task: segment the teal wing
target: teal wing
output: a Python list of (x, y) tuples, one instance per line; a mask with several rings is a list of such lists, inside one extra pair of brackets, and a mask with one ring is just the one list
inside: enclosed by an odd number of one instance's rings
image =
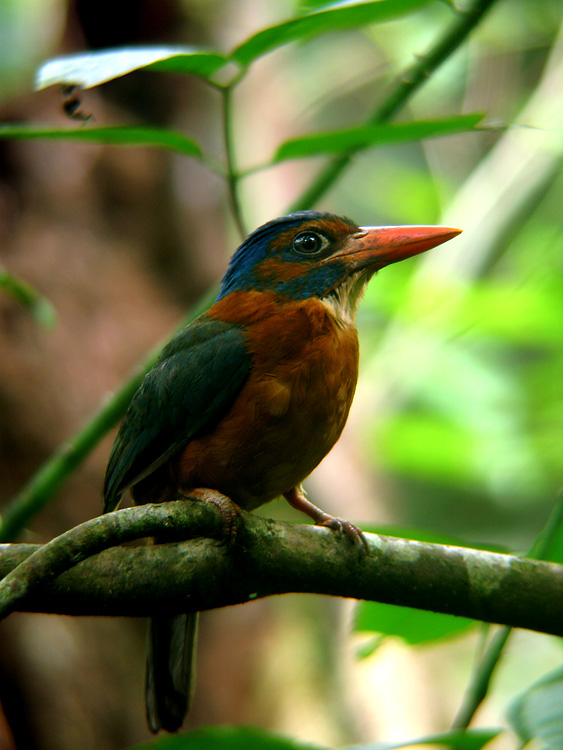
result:
[(247, 378), (250, 370), (251, 360), (245, 346), (245, 331), (239, 327), (210, 318), (204, 315), (175, 336), (165, 348), (135, 395), (124, 418), (109, 459), (104, 486), (105, 513), (117, 507), (124, 492), (159, 467), (193, 438), (221, 419), (235, 399)]

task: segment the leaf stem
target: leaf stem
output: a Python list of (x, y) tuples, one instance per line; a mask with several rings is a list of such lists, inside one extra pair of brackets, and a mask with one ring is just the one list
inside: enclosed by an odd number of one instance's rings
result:
[[(465, 693), (460, 707), (452, 725), (452, 729), (464, 729), (468, 727), (480, 705), (487, 696), (494, 671), (499, 663), (508, 640), (514, 628), (505, 626), (497, 629), (491, 637), (476, 665)], [(526, 556), (528, 559), (543, 560), (548, 558), (553, 541), (560, 533), (563, 526), (563, 493), (561, 493), (559, 499), (542, 530)]]
[(467, 729), (478, 708), (487, 695), (493, 674), (500, 660), (506, 644), (512, 632), (512, 627), (503, 626), (497, 629), (492, 636), (476, 666), (467, 688), (460, 708), (452, 724), (452, 729)]
[(245, 225), (239, 193), (240, 176), (236, 168), (232, 103), (232, 94), (234, 87), (239, 79), (236, 79), (225, 87), (221, 88), (223, 105), (223, 132), (227, 169), (226, 178), (228, 187), (231, 209), (241, 238), (244, 238), (248, 233)]

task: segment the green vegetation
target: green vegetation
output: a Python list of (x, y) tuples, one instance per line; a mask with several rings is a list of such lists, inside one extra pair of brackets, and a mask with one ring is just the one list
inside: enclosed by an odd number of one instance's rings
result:
[[(500, 545), (516, 553), (529, 548), (531, 557), (563, 563), (560, 510), (557, 501), (562, 482), (563, 368), (563, 20), (558, 0), (473, 0), (457, 10), (453, 4), (428, 0), (381, 0), (369, 2), (285, 8), (287, 18), (255, 32), (228, 52), (175, 45), (128, 48), (57, 58), (40, 67), (36, 86), (79, 85), (87, 90), (144, 69), (151, 75), (196, 77), (220, 103), (220, 116), (208, 125), (216, 138), (207, 140), (161, 125), (89, 121), (60, 124), (0, 124), (0, 140), (74, 140), (90, 144), (164, 149), (194, 161), (220, 179), (224, 192), (224, 210), (241, 235), (258, 222), (290, 210), (317, 207), (349, 215), (363, 224), (439, 223), (462, 227), (463, 236), (415, 261), (388, 268), (369, 288), (358, 319), (362, 344), (362, 373), (353, 420), (364, 472), (382, 489), (388, 516), (410, 528), (387, 534), (462, 546)], [(495, 692), (494, 684), (511, 630), (484, 626), (456, 617), (368, 602), (358, 606), (355, 621), (360, 654), (369, 659), (394, 636), (415, 650), (481, 632), (472, 674), (467, 664), (451, 663), (457, 681), (470, 683), (456, 717), (410, 745), (482, 748), (501, 733), (505, 747), (524, 747), (529, 741), (553, 750), (563, 746), (563, 671), (517, 669), (522, 652), (512, 653), (512, 689)], [(0, 540), (15, 540), (121, 418), (145, 370), (155, 360), (152, 353), (74, 436), (51, 456), (3, 510)], [(211, 729), (155, 740), (145, 748), (301, 748), (300, 744), (252, 728)], [(52, 306), (2, 263), (0, 293), (11, 295), (45, 326), (56, 324)], [(264, 125), (264, 146), (257, 135), (267, 107), (248, 91), (270, 79), (272, 106), (291, 105), (274, 134)], [(278, 189), (276, 206), (265, 205), (261, 194), (266, 184), (273, 196), (278, 170), (289, 169), (291, 189)], [(559, 654), (555, 638), (536, 635), (545, 662)], [(474, 715), (484, 699), (497, 711), (493, 729)], [(188, 321), (213, 298), (211, 292), (187, 314)], [(274, 55), (278, 67), (262, 67)], [(374, 750), (404, 745), (376, 744)]]

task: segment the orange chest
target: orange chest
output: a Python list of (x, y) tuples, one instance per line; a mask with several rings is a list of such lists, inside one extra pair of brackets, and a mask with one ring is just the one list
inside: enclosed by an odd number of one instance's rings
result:
[(315, 325), (316, 320), (304, 322), (297, 317), (286, 320), (283, 328), (276, 327), (277, 335), (267, 322), (262, 329), (257, 328), (249, 336), (249, 347), (252, 353), (253, 366), (248, 385), (248, 396), (252, 395), (261, 411), (275, 419), (287, 418), (287, 429), (314, 431), (317, 439), (321, 439), (324, 434), (340, 433), (347, 415), (354, 394), (358, 373), (358, 343), (355, 328), (338, 326), (327, 313), (322, 325)]
[(262, 415), (277, 420), (288, 416), (288, 430), (301, 422), (310, 430), (312, 418), (321, 420), (316, 426), (325, 430), (342, 429), (354, 394), (358, 373), (359, 346), (355, 326), (350, 322), (339, 321), (325, 304), (316, 300), (275, 305), (266, 297), (260, 306), (239, 307), (239, 316), (247, 325), (247, 348), (252, 358), (252, 366), (249, 380), (238, 399), (255, 410), (257, 420)]

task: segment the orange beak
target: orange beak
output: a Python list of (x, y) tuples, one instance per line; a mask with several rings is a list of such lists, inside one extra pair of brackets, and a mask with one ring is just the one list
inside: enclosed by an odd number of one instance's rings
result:
[(356, 268), (370, 267), (377, 270), (391, 264), (416, 255), (443, 243), (460, 234), (462, 230), (455, 228), (439, 226), (407, 226), (367, 227), (361, 227), (359, 232), (349, 237), (341, 251), (331, 257), (331, 261), (338, 256), (348, 258)]

